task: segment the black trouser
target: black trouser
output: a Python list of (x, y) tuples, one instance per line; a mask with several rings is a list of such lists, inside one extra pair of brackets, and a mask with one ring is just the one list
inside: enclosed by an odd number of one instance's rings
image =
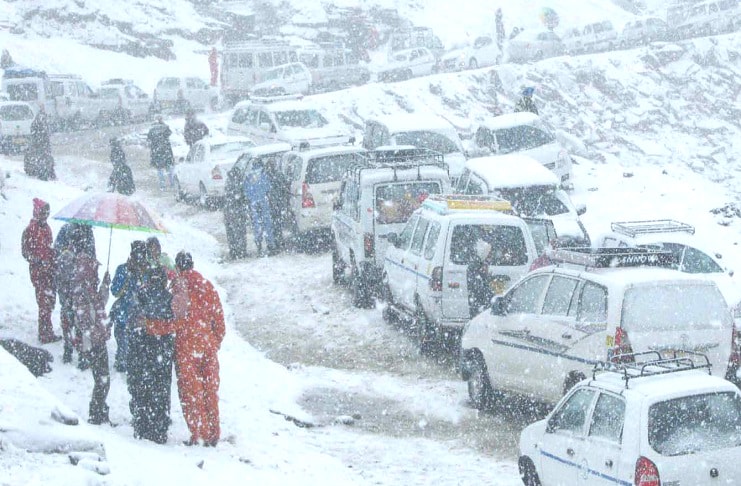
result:
[(245, 204), (244, 206), (237, 206), (233, 208), (229, 207), (224, 207), (224, 219), (225, 227), (229, 248), (230, 258), (235, 259), (245, 258), (247, 254), (246, 237), (248, 209)]
[(89, 407), (89, 420), (94, 423), (101, 423), (108, 422), (109, 418), (108, 414), (109, 408), (106, 403), (107, 396), (110, 389), (110, 378), (108, 354), (106, 344), (93, 347), (88, 354), (90, 361), (94, 382), (91, 401)]
[(159, 443), (165, 443), (170, 422), (170, 410), (173, 352), (173, 336), (154, 336), (147, 334), (143, 328), (135, 328), (130, 331), (128, 339), (127, 372), (127, 385), (131, 396), (130, 407), (135, 437), (147, 439)]

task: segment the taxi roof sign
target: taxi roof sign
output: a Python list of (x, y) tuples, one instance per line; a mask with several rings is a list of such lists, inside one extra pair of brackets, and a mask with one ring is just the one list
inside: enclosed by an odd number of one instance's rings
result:
[(422, 206), (433, 210), (441, 214), (445, 214), (452, 210), (482, 210), (511, 211), (512, 207), (509, 201), (492, 196), (468, 195), (447, 195), (431, 194), (424, 202)]

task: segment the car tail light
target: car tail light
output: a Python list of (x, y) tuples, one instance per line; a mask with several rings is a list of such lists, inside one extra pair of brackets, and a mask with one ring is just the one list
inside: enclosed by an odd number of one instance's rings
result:
[(365, 258), (374, 258), (374, 238), (373, 234), (367, 233), (364, 236), (364, 248)]
[(737, 365), (741, 364), (741, 338), (734, 322), (732, 329), (731, 353), (730, 360), (730, 364)]
[(213, 180), (222, 180), (223, 176), (221, 170), (218, 166), (216, 166), (211, 170), (211, 175)]
[(652, 461), (642, 456), (636, 461), (634, 486), (659, 486), (661, 484), (657, 467)]
[(309, 191), (309, 186), (305, 181), (302, 185), (302, 208), (312, 208), (316, 207), (314, 199), (312, 195)]
[(632, 355), (633, 351), (628, 338), (627, 332), (621, 327), (617, 327), (615, 332), (614, 341), (614, 346), (610, 351), (610, 360), (615, 363), (619, 363), (634, 362), (634, 357), (625, 355)]
[(440, 292), (443, 288), (442, 278), (443, 274), (443, 268), (439, 266), (433, 269), (429, 282), (430, 289), (433, 291)]

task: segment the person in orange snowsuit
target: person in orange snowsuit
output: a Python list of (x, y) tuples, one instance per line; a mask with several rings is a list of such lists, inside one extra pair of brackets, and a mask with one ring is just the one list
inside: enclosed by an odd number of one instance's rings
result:
[(175, 334), (176, 375), (181, 406), (192, 437), (183, 443), (190, 446), (202, 442), (206, 446), (216, 446), (220, 436), (218, 397), (219, 379), (218, 351), (225, 334), (225, 325), (222, 305), (218, 294), (212, 284), (193, 268), (192, 255), (181, 250), (176, 257), (176, 268), (177, 274), (173, 282), (173, 295), (172, 308), (176, 319), (169, 321), (155, 320), (147, 321), (147, 331), (152, 334)]

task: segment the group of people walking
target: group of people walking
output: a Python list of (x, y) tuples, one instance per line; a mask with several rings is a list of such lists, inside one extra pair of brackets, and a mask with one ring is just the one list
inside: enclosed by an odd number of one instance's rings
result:
[[(173, 264), (156, 237), (133, 241), (127, 261), (117, 267), (112, 281), (107, 269), (100, 280), (93, 233), (90, 226), (74, 223), (65, 223), (54, 241), (48, 221), (50, 205), (39, 198), (33, 200), (33, 216), (22, 236), (22, 254), (27, 261), (38, 304), (38, 336), (42, 345), (64, 340), (63, 363), (70, 363), (76, 350), (79, 369), (91, 368), (94, 382), (87, 420), (93, 424), (110, 423), (107, 398), (110, 387), (110, 376), (107, 344), (113, 328), (116, 344), (114, 369), (126, 373), (127, 388), (131, 397), (129, 405), (135, 437), (165, 444), (170, 423), (170, 394), (173, 364), (176, 372), (180, 403), (191, 434), (185, 444), (215, 446), (220, 437), (218, 396), (219, 380), (218, 351), (225, 334), (224, 316), (219, 296), (212, 284), (194, 269), (192, 256), (184, 250), (178, 253)], [(51, 317), (58, 294), (62, 337), (54, 333)], [(116, 298), (107, 315), (109, 292)]]

